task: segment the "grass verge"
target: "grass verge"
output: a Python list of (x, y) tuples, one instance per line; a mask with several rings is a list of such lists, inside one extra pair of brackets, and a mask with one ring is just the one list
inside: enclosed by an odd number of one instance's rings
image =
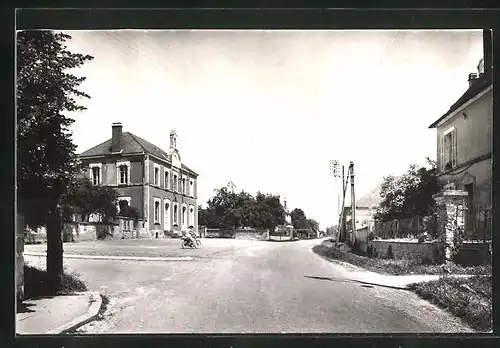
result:
[(467, 267), (455, 265), (423, 264), (415, 260), (374, 258), (355, 254), (351, 252), (337, 248), (332, 242), (325, 241), (320, 244), (313, 247), (314, 252), (328, 260), (338, 260), (349, 263), (374, 272), (391, 275), (436, 275), (457, 274), (480, 275), (492, 275), (492, 270), (491, 265)]
[(66, 295), (78, 292), (87, 291), (87, 288), (84, 282), (80, 279), (78, 274), (73, 272), (69, 273), (63, 272), (61, 280), (61, 284), (59, 288), (54, 288), (51, 284), (47, 271), (41, 270), (35, 267), (28, 266), (24, 265), (24, 298), (28, 299), (47, 296)]
[(444, 276), (437, 280), (433, 281), (411, 284), (409, 288), (415, 292), (421, 297), (450, 312), (464, 321), (477, 331), (486, 332), (492, 329), (492, 275), (487, 276), (476, 276), (465, 278), (448, 277)]

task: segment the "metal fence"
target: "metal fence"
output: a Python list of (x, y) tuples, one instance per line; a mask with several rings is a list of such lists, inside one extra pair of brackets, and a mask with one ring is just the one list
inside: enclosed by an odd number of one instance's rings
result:
[(463, 215), (465, 218), (465, 226), (459, 238), (459, 242), (483, 242), (490, 241), (492, 237), (492, 211), (491, 207), (479, 205), (471, 209), (464, 207), (463, 210)]
[(437, 233), (437, 219), (435, 214), (427, 216), (417, 216), (389, 221), (382, 222), (378, 221), (375, 222), (373, 232), (374, 236), (382, 239), (405, 238), (416, 239), (422, 233), (426, 233), (432, 237), (436, 237)]

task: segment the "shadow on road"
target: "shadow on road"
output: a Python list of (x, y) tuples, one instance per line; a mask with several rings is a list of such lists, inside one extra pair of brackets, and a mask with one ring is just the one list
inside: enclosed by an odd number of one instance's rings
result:
[(36, 306), (33, 304), (28, 304), (30, 303), (24, 304), (26, 303), (21, 303), (17, 305), (17, 313), (27, 313), (36, 312), (28, 307)]
[(352, 283), (356, 283), (363, 284), (360, 286), (368, 288), (372, 288), (375, 286), (383, 287), (388, 288), (399, 290), (406, 290), (408, 289), (381, 284), (371, 283), (353, 279), (345, 279), (329, 277), (314, 276), (310, 276), (306, 275), (304, 277), (312, 279), (321, 280), (332, 281), (348, 283), (348, 282)]

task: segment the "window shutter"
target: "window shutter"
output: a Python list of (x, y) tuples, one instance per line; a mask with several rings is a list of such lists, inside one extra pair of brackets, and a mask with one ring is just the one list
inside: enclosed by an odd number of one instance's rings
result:
[(440, 137), (438, 140), (438, 147), (437, 145), (438, 151), (437, 157), (438, 163), (438, 169), (441, 171), (445, 170), (444, 169), (444, 137)]
[(452, 142), (451, 146), (452, 150), (452, 157), (451, 159), (452, 163), (452, 167), (455, 167), (457, 164), (457, 143), (456, 130), (457, 129), (453, 130), (451, 135), (452, 137)]

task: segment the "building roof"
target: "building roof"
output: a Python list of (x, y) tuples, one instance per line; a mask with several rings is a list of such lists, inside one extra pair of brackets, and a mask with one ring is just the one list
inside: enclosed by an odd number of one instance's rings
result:
[[(166, 152), (157, 146), (129, 132), (122, 132), (121, 139), (122, 155), (144, 153), (152, 155), (171, 163), (170, 154)], [(80, 158), (100, 156), (112, 155), (111, 148), (112, 139), (108, 139), (108, 140), (85, 151), (78, 155)], [(183, 164), (181, 163), (182, 169), (196, 175), (198, 174)]]
[(431, 128), (436, 128), (440, 121), (441, 121), (460, 107), (490, 86), (492, 85), (492, 78), (491, 74), (482, 74), (477, 78), (463, 95), (452, 105), (448, 111), (437, 120), (428, 127)]

